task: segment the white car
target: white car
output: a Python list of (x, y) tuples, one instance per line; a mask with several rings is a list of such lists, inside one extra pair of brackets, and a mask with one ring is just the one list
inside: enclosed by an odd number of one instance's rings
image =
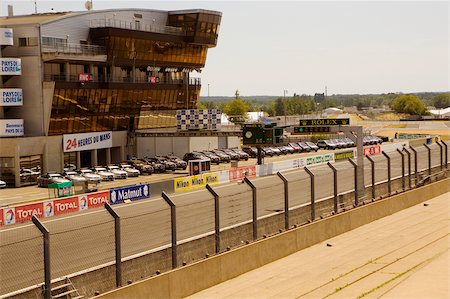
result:
[(0, 181), (0, 189), (5, 188), (6, 188), (6, 182), (1, 180)]
[(141, 174), (139, 170), (135, 168), (128, 164), (121, 164), (121, 169), (124, 171), (126, 171), (129, 177), (137, 177)]
[(103, 178), (99, 175), (94, 173), (92, 170), (88, 169), (81, 169), (80, 171), (79, 169), (79, 174), (87, 179), (89, 183), (99, 183), (102, 179)]
[(71, 181), (75, 186), (75, 183), (83, 183), (87, 181), (87, 178), (78, 174), (77, 172), (73, 171), (65, 171), (63, 174), (63, 176)]
[(112, 173), (114, 174), (114, 178), (117, 179), (126, 179), (128, 177), (128, 173), (125, 171), (120, 169), (118, 166), (114, 165), (109, 165), (108, 167), (107, 165), (107, 170)]
[(114, 175), (114, 174), (106, 169), (107, 168), (101, 167), (94, 167), (94, 172), (99, 175), (102, 179), (104, 181), (113, 181), (115, 176)]

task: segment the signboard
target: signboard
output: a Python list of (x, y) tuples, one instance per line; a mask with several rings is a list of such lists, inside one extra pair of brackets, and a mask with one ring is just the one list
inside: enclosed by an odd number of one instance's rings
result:
[(254, 165), (252, 166), (247, 166), (235, 168), (231, 168), (229, 171), (229, 182), (241, 180), (245, 177), (250, 178), (252, 178), (256, 177), (256, 166)]
[(0, 58), (0, 75), (21, 75), (21, 59), (15, 58)]
[(3, 88), (1, 89), (0, 90), (0, 106), (22, 106), (23, 104), (23, 93), (21, 88)]
[(264, 144), (264, 129), (262, 125), (260, 124), (245, 124), (243, 127), (243, 144), (246, 145), (260, 144)]
[(341, 125), (349, 125), (350, 123), (350, 119), (348, 118), (340, 118), (336, 119), (303, 119), (299, 121), (300, 126), (322, 126)]
[(335, 153), (335, 161), (343, 160), (347, 160), (349, 158), (354, 158), (354, 152), (352, 149), (351, 151), (347, 151)]
[(15, 209), (13, 208), (4, 208), (2, 212), (3, 216), (3, 221), (4, 225), (9, 225), (14, 224), (16, 223), (15, 218)]
[(4, 225), (4, 219), (3, 221), (4, 217), (3, 213), (4, 213), (3, 209), (0, 209), (0, 227)]
[(82, 73), (78, 74), (78, 81), (81, 82), (87, 82), (91, 81), (91, 74), (89, 73)]
[(144, 199), (150, 197), (150, 184), (141, 184), (137, 185), (118, 188), (114, 188), (110, 189), (110, 204), (117, 204), (122, 203), (126, 200), (130, 200), (132, 201)]
[(213, 185), (217, 185), (219, 182), (219, 177), (217, 173), (203, 173), (205, 174), (191, 176), (187, 177), (178, 178), (174, 179), (174, 188), (175, 192), (183, 192), (198, 189), (206, 186), (206, 184)]
[(183, 109), (176, 111), (176, 120), (177, 130), (201, 130), (199, 129), (208, 130), (215, 130), (220, 129), (221, 123), (221, 118), (222, 114), (220, 109)]
[(334, 154), (326, 154), (322, 155), (314, 156), (310, 157), (306, 157), (306, 164), (307, 166), (316, 164), (320, 164), (334, 161)]
[(24, 134), (24, 120), (22, 119), (0, 119), (0, 137), (6, 137), (23, 136)]
[(104, 132), (81, 133), (79, 134), (67, 134), (63, 135), (63, 152), (71, 152), (89, 150), (95, 149), (108, 148), (112, 147), (112, 131), (106, 131)]
[(5, 45), (9, 46), (13, 45), (13, 29), (11, 28), (0, 28), (0, 45)]
[(294, 127), (294, 131), (293, 134), (300, 134), (317, 133), (326, 133), (330, 132), (330, 127), (323, 126), (319, 126), (311, 127), (305, 126), (307, 127)]
[(366, 147), (363, 149), (363, 152), (364, 156), (368, 156), (380, 154), (381, 152), (381, 147), (378, 145), (374, 146)]
[[(79, 201), (78, 196), (75, 196), (71, 197), (54, 200), (53, 202), (54, 210), (54, 215), (59, 215), (67, 213), (75, 212), (79, 211)], [(48, 217), (47, 214), (46, 217)]]
[(104, 206), (105, 203), (109, 203), (110, 201), (110, 192), (108, 191), (101, 191), (103, 192), (92, 193), (78, 196), (79, 204), (79, 210), (83, 210), (100, 207)]
[(44, 216), (44, 205), (41, 201), (40, 203), (31, 204), (20, 206), (15, 207), (15, 219), (16, 223), (19, 222), (24, 222), (31, 219), (34, 215), (35, 216), (39, 218), (43, 218)]
[(148, 83), (156, 84), (157, 82), (157, 77), (155, 76), (149, 76), (148, 79)]

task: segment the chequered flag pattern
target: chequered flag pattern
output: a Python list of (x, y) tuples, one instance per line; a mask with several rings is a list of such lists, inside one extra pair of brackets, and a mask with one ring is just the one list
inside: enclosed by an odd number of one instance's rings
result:
[(177, 130), (197, 130), (201, 129), (206, 130), (216, 130), (220, 129), (221, 121), (221, 111), (218, 109), (210, 109), (206, 110), (194, 109), (184, 109), (182, 110), (177, 110), (176, 112)]

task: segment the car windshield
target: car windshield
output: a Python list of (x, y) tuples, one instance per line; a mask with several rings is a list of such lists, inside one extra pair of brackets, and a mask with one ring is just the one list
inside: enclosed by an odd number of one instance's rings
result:
[(77, 175), (77, 173), (75, 172), (66, 172), (66, 175)]
[(117, 166), (109, 166), (109, 169), (115, 170), (120, 168)]
[(90, 170), (81, 170), (80, 172), (84, 174), (88, 174), (93, 172)]
[(122, 165), (122, 168), (131, 168), (131, 166), (129, 165)]
[(106, 173), (106, 169), (104, 168), (96, 168), (97, 171), (105, 171)]
[(49, 174), (49, 177), (53, 178), (60, 177), (61, 177), (61, 175), (56, 173), (57, 174)]

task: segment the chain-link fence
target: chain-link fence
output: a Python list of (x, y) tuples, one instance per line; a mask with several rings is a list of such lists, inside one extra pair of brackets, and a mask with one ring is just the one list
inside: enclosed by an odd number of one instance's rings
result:
[[(364, 184), (367, 191), (355, 199), (357, 184), (355, 167), (349, 160), (313, 167), (306, 167), (287, 171), (270, 176), (244, 180), (239, 182), (176, 195), (167, 195), (168, 201), (161, 198), (127, 204), (108, 209), (90, 210), (84, 213), (46, 220), (41, 223), (50, 233), (46, 240), (34, 224), (22, 224), (15, 227), (5, 227), (0, 230), (0, 296), (8, 296), (20, 290), (35, 287), (45, 281), (44, 273), (47, 268), (52, 280), (69, 276), (75, 284), (79, 284), (81, 293), (90, 296), (96, 291), (104, 291), (127, 281), (140, 279), (185, 263), (203, 258), (207, 255), (226, 250), (292, 227), (351, 208), (366, 200), (372, 200), (409, 189), (409, 180), (412, 187), (417, 186), (432, 175), (446, 173), (449, 149), (441, 143), (393, 151), (364, 158)], [(85, 273), (93, 273), (99, 269), (107, 269), (88, 281), (76, 278)], [(48, 260), (45, 259), (44, 250), (46, 241), (49, 245)]]

